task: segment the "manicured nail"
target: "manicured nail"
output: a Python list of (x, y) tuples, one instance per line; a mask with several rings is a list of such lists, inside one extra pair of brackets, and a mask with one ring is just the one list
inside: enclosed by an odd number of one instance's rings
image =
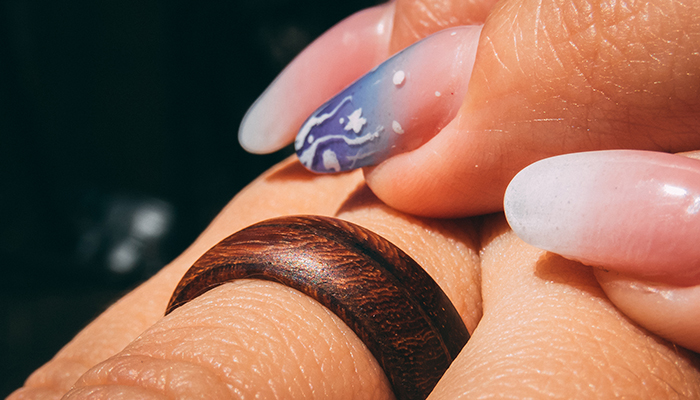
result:
[(293, 142), (294, 137), (305, 118), (321, 104), (346, 86), (366, 73), (387, 56), (394, 11), (393, 2), (361, 11), (345, 19), (318, 38), (291, 62), (248, 110), (241, 123), (238, 134), (239, 144), (250, 153), (262, 154), (276, 151)]
[(316, 172), (339, 172), (377, 164), (392, 156), (415, 149), (435, 135), (454, 118), (465, 97), (475, 57), (481, 26), (466, 26), (444, 30), (426, 38), (392, 57), (349, 86), (313, 113), (302, 126), (295, 140), (295, 148), (300, 161), (309, 169)]
[(700, 161), (664, 153), (624, 150), (612, 150), (563, 155), (539, 161), (522, 170), (511, 182), (505, 193), (504, 208), (509, 223), (516, 234), (529, 244), (587, 264), (641, 277), (648, 280), (681, 285), (700, 284), (700, 170)]

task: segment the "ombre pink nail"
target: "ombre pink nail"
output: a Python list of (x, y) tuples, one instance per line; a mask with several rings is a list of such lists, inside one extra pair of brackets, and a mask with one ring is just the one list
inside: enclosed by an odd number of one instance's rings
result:
[(681, 285), (694, 285), (700, 282), (700, 161), (665, 153), (625, 150), (612, 150), (561, 155), (537, 162), (519, 172), (507, 188), (504, 200), (504, 208), (509, 224), (521, 239), (532, 245), (587, 264), (641, 277), (648, 280)]
[(238, 134), (239, 142), (244, 149), (252, 153), (262, 154), (276, 151), (291, 143), (303, 121), (316, 108), (350, 83), (365, 74), (387, 56), (394, 11), (394, 3), (388, 3), (361, 11), (343, 20), (316, 40), (290, 63), (249, 109), (242, 121)]

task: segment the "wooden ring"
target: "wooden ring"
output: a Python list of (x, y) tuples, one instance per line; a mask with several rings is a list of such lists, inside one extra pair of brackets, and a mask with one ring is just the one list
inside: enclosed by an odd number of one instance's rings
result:
[(268, 220), (248, 227), (224, 239), (198, 259), (178, 284), (167, 307), (166, 314), (211, 289), (232, 280), (250, 278), (274, 281), (303, 292), (331, 310), (353, 330), (369, 349), (382, 367), (398, 399), (425, 399), (470, 337), (460, 316), (448, 298), (435, 282), (413, 259), (383, 237), (354, 224), (333, 218), (314, 216), (292, 216)]

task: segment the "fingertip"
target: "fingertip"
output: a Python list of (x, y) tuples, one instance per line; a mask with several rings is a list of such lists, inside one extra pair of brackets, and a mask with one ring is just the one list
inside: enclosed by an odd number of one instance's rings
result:
[(391, 157), (417, 148), (434, 136), (454, 118), (462, 103), (467, 90), (475, 57), (481, 26), (472, 25), (451, 28), (436, 33), (393, 56), (337, 94), (311, 115), (300, 129), (295, 145), (300, 161), (309, 169), (316, 172), (340, 172), (377, 164)]
[(682, 287), (648, 282), (614, 272), (595, 269), (595, 275), (609, 299), (627, 316), (646, 329), (676, 344), (696, 352), (700, 352), (700, 286)]
[(393, 157), (374, 168), (364, 171), (367, 184), (380, 199), (394, 208), (410, 214), (441, 218), (453, 218), (485, 214), (499, 211), (502, 207), (503, 192), (511, 175), (503, 169), (503, 159), (494, 155), (494, 149), (485, 148), (488, 144), (464, 131), (457, 116), (436, 136), (424, 145), (413, 151)]

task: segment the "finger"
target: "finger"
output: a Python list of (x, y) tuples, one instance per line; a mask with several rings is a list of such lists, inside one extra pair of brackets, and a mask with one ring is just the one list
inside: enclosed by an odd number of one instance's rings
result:
[[(309, 46), (280, 74), (249, 110), (243, 120), (239, 132), (239, 141), (246, 150), (255, 153), (266, 153), (278, 150), (291, 142), (303, 122), (316, 109), (346, 86), (388, 57), (416, 41), (445, 28), (482, 22), (495, 0), (485, 0), (470, 2), (419, 2), (412, 0), (397, 0), (353, 15), (332, 28)], [(464, 80), (469, 76), (470, 69), (465, 75)], [(440, 76), (437, 70), (432, 76)], [(421, 61), (428, 64), (429, 58)], [(432, 88), (431, 95), (438, 89)], [(443, 88), (445, 95), (450, 91)], [(461, 103), (461, 96), (456, 106)], [(432, 127), (433, 131), (440, 128)]]
[(390, 45), (390, 53), (392, 54), (436, 32), (452, 27), (463, 25), (478, 25), (483, 24), (497, 0), (465, 1), (442, 1), (396, 0), (396, 9)]
[[(212, 290), (181, 307), (149, 329), (120, 353), (91, 369), (78, 381), (66, 398), (82, 398), (97, 392), (106, 398), (127, 390), (137, 393), (149, 392), (155, 395), (182, 396), (199, 391), (225, 396), (300, 398), (391, 398), (392, 394), (383, 373), (368, 350), (352, 331), (327, 310), (311, 299), (281, 285), (255, 281), (240, 281)], [(431, 272), (464, 315), (472, 331), (480, 315), (478, 282), (471, 279), (477, 276), (478, 259), (473, 227), (466, 220), (459, 223), (418, 220), (398, 215), (381, 204), (364, 190), (344, 204), (338, 215), (367, 226), (403, 247)], [(154, 376), (166, 375), (167, 379), (149, 379)]]
[[(143, 286), (103, 314), (46, 366), (36, 373), (15, 396), (33, 395), (53, 389), (59, 396), (74, 385), (76, 389), (69, 395), (78, 398), (95, 392), (109, 398), (119, 392), (183, 395), (209, 386), (214, 394), (225, 386), (247, 393), (267, 387), (288, 390), (288, 397), (298, 397), (312, 386), (334, 398), (364, 396), (370, 391), (380, 399), (386, 385), (383, 373), (376, 374), (376, 362), (348, 328), (317, 303), (279, 285), (256, 282), (228, 286), (190, 303), (180, 308), (180, 314), (158, 321), (177, 281), (194, 259), (221, 238), (257, 220), (287, 213), (335, 214), (363, 225), (389, 238), (415, 258), (439, 283), (453, 302), (469, 328), (473, 330), (481, 314), (478, 280), (478, 247), (474, 229), (469, 222), (431, 221), (405, 217), (382, 205), (366, 188), (360, 190), (361, 177), (358, 173), (333, 176), (311, 176), (298, 164), (286, 163), (262, 177), (237, 196), (188, 252)], [(66, 376), (60, 376), (63, 366), (77, 362), (86, 368)], [(285, 201), (279, 202), (279, 192), (289, 193)], [(153, 376), (163, 376), (164, 380), (149, 380)], [(156, 323), (140, 336), (137, 328), (143, 330)], [(226, 354), (227, 365), (218, 355)]]
[(245, 280), (219, 287), (193, 300), (156, 324), (118, 354), (85, 373), (65, 398), (82, 399), (98, 391), (105, 399), (127, 390), (133, 393), (150, 393), (153, 398), (162, 396), (181, 398), (196, 393), (207, 393), (207, 398), (370, 398), (391, 399), (391, 389), (379, 366), (360, 340), (338, 318), (310, 298), (278, 284)]
[[(312, 179), (306, 170), (293, 160), (289, 159), (264, 174), (236, 196), (194, 243), (181, 255), (148, 281), (118, 301), (85, 328), (47, 363), (32, 374), (25, 383), (24, 387), (16, 392), (14, 398), (34, 398), (44, 395), (53, 395), (59, 398), (71, 388), (78, 378), (94, 365), (116, 354), (145, 330), (161, 318), (174, 288), (186, 270), (206, 251), (229, 234), (261, 220), (288, 214), (304, 214), (333, 215), (345, 200), (362, 181), (360, 172), (335, 176), (317, 176)], [(279, 193), (285, 193), (284, 201), (280, 201)]]
[[(125, 387), (138, 393), (145, 391), (173, 396), (183, 396), (193, 391), (212, 389), (212, 394), (227, 388), (223, 395), (296, 398), (391, 398), (386, 380), (371, 354), (348, 328), (319, 304), (281, 285), (250, 281), (243, 281), (214, 290), (181, 307), (143, 334), (123, 351), (88, 371), (76, 384), (66, 398), (81, 398), (97, 392), (107, 397), (123, 391)], [(464, 305), (478, 301), (478, 290), (468, 290), (479, 285), (461, 276), (467, 270), (474, 277), (478, 265), (473, 230), (464, 228), (468, 221), (461, 224), (408, 220), (396, 215), (366, 193), (355, 196), (345, 203), (339, 215), (351, 218), (359, 223), (370, 222), (372, 229), (412, 246), (415, 256), (422, 262), (431, 260), (430, 268), (437, 273), (435, 279), (444, 280), (443, 276), (458, 277), (445, 285), (449, 296), (471, 293), (472, 301), (457, 302), (473, 329), (477, 312), (465, 309)], [(445, 257), (431, 255), (421, 258), (421, 252), (433, 253), (436, 248), (445, 250)], [(167, 379), (153, 380), (148, 377), (167, 373)]]
[(699, 147), (700, 104), (698, 100), (700, 41), (689, 39), (700, 35), (700, 28), (695, 22), (700, 15), (698, 2), (676, 2), (664, 0), (633, 4), (628, 8), (608, 8), (608, 4), (574, 0), (567, 3), (518, 0), (500, 3), (484, 25), (466, 99), (456, 118), (431, 140), (416, 150), (393, 157), (366, 173), (367, 182), (378, 197), (394, 207), (414, 214), (448, 216), (483, 213), (498, 210), (507, 184), (517, 171), (539, 159), (568, 152), (615, 148), (649, 149), (676, 152)]
[(490, 232), (483, 232), (482, 269), (482, 290), (484, 315), (470, 341), (431, 395), (433, 399), (506, 398), (613, 398), (624, 397), (644, 399), (671, 398), (692, 398), (700, 389), (700, 374), (697, 356), (649, 334), (626, 318), (608, 301), (590, 270), (583, 268), (575, 262), (532, 247), (521, 241), (507, 226), (500, 215), (486, 222), (486, 226), (500, 219)]
[(472, 219), (452, 220), (436, 220), (415, 217), (397, 212), (384, 204), (364, 185), (348, 199), (338, 213), (338, 217), (358, 224), (378, 233), (408, 254), (436, 281), (451, 301), (461, 316), (470, 332), (474, 330), (482, 315), (479, 260), (479, 244), (478, 223)]
[(631, 151), (607, 151), (573, 154), (546, 159), (527, 167), (514, 178), (506, 191), (504, 206), (509, 223), (520, 238), (532, 245), (599, 268), (595, 273), (610, 300), (638, 324), (663, 337), (695, 351), (700, 351), (700, 253), (696, 240), (700, 232), (700, 161), (662, 153)]
[(688, 286), (677, 286), (646, 281), (627, 275), (595, 268), (595, 274), (603, 289), (611, 301), (626, 315), (641, 326), (658, 335), (670, 341), (700, 354), (700, 285)]

